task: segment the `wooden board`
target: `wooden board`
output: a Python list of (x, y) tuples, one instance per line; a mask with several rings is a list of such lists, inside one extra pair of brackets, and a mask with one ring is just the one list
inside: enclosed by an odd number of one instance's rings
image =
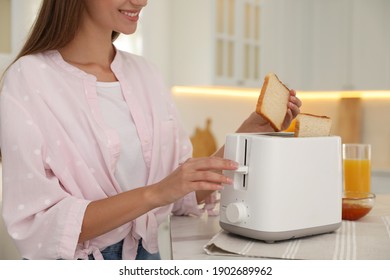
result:
[(217, 148), (217, 145), (216, 140), (212, 131), (211, 130), (211, 119), (207, 119), (205, 127), (206, 128), (202, 129), (196, 126), (194, 134), (191, 136), (191, 140), (193, 147), (193, 157), (207, 157), (211, 155), (216, 152)]
[(338, 110), (339, 112), (338, 117), (337, 130), (336, 134), (341, 136), (343, 143), (361, 143), (362, 139), (361, 140), (362, 122), (362, 103), (361, 98), (341, 98), (340, 101)]

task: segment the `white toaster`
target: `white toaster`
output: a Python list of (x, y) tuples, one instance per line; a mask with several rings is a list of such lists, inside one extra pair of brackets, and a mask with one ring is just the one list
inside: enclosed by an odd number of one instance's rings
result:
[(225, 185), (221, 191), (220, 208), (220, 226), (226, 231), (243, 236), (271, 242), (331, 232), (340, 227), (342, 210), (342, 165), (341, 140), (339, 136), (316, 137), (295, 137), (290, 133), (241, 134), (237, 133), (226, 136), (225, 157), (241, 164), (236, 171), (224, 171), (224, 174), (233, 179), (233, 185)]

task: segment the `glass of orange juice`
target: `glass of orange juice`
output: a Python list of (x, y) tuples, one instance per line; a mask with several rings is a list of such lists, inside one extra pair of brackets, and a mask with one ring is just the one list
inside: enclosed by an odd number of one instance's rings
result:
[(365, 193), (367, 194), (371, 192), (371, 144), (355, 144), (351, 143), (349, 144), (343, 144), (343, 152), (344, 188), (344, 193)]

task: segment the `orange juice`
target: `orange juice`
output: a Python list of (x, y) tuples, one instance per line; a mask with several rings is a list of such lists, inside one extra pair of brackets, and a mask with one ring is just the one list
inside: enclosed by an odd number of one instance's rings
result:
[(370, 178), (371, 170), (371, 163), (369, 159), (344, 159), (344, 192), (361, 192), (370, 193), (370, 186), (371, 176)]
[(283, 132), (294, 132), (295, 130), (296, 119), (293, 119), (291, 123), (290, 122), (290, 126)]

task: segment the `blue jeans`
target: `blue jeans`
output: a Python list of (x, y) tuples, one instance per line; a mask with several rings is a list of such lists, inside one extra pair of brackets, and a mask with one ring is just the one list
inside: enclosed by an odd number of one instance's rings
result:
[[(122, 258), (122, 254), (123, 240), (119, 242), (110, 246), (109, 246), (102, 251), (101, 252), (103, 256), (104, 260), (121, 260)], [(160, 260), (161, 258), (159, 253), (151, 254), (144, 249), (142, 245), (142, 240), (140, 240), (138, 246), (136, 258), (136, 260)], [(90, 260), (94, 260), (94, 258), (92, 255), (88, 255)]]

